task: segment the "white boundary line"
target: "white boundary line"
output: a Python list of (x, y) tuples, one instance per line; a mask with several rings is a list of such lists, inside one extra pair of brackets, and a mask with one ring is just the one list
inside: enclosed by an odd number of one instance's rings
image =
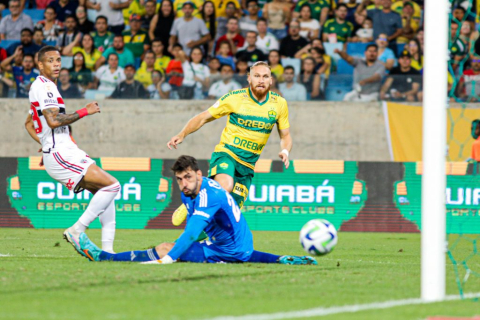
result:
[(394, 161), (393, 149), (391, 140), (391, 136), (389, 120), (388, 106), (386, 101), (383, 101), (382, 104), (384, 116), (385, 125), (387, 140), (390, 156), (392, 161)]
[[(240, 316), (222, 316), (213, 318), (213, 320), (270, 320), (283, 319), (302, 318), (322, 316), (345, 313), (353, 313), (361, 311), (384, 309), (401, 306), (427, 304), (439, 302), (442, 301), (425, 301), (419, 298), (411, 298), (413, 299), (394, 300), (364, 304), (328, 307), (329, 308), (315, 308), (303, 310), (286, 312), (282, 312), (267, 314), (255, 314)], [(463, 299), (458, 295), (447, 295), (443, 301), (453, 301)], [(471, 298), (480, 298), (480, 292), (478, 293), (474, 293), (464, 294), (464, 298), (468, 299)]]

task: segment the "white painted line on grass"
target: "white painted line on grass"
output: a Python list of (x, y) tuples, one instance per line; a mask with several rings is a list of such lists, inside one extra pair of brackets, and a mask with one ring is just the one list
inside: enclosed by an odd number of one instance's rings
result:
[(29, 255), (24, 255), (18, 256), (20, 255), (15, 256), (10, 254), (1, 254), (0, 252), (0, 258), (3, 257), (8, 257), (27, 258), (67, 258), (78, 257), (74, 255), (69, 256), (59, 255), (35, 255), (37, 254)]
[[(255, 314), (239, 316), (222, 316), (213, 318), (212, 320), (275, 320), (280, 319), (303, 318), (329, 315), (345, 313), (353, 313), (361, 311), (384, 309), (401, 306), (436, 303), (442, 301), (425, 301), (419, 298), (411, 298), (413, 299), (394, 300), (364, 304), (351, 305), (322, 308), (322, 307), (296, 311), (272, 313), (270, 314)], [(447, 295), (443, 301), (453, 301), (463, 299), (458, 295)], [(463, 298), (467, 299), (474, 298), (480, 298), (480, 292), (478, 293), (474, 293), (464, 294)]]

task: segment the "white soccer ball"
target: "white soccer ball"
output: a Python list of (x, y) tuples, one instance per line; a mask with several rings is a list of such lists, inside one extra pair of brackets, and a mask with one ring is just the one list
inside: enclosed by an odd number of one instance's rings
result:
[(300, 242), (305, 251), (313, 255), (324, 255), (332, 251), (337, 243), (338, 240), (336, 228), (328, 221), (324, 219), (315, 219), (307, 222), (302, 228), (300, 232)]

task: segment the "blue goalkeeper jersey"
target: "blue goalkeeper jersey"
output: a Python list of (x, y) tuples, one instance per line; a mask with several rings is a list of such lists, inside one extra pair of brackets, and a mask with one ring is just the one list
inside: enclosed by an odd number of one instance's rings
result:
[(174, 260), (179, 258), (197, 238), (202, 230), (206, 232), (210, 239), (213, 245), (203, 247), (206, 258), (212, 257), (211, 261), (218, 261), (219, 257), (223, 261), (231, 262), (236, 261), (247, 261), (250, 257), (253, 251), (253, 237), (246, 221), (233, 197), (220, 186), (216, 181), (204, 177), (198, 195), (194, 198), (187, 197), (182, 193), (181, 198), (188, 211), (185, 231), (169, 253), (169, 256)]

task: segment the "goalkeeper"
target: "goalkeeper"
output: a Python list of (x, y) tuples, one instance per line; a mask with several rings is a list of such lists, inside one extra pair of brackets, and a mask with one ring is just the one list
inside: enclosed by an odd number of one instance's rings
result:
[[(170, 149), (175, 148), (190, 134), (198, 130), (205, 124), (214, 120), (229, 115), (219, 143), (215, 148), (210, 161), (210, 168), (208, 176), (216, 181), (226, 190), (230, 193), (241, 209), (247, 198), (249, 189), (253, 178), (255, 165), (276, 123), (281, 140), (280, 145), (281, 149), (279, 156), (287, 169), (289, 165), (289, 153), (292, 148), (292, 141), (289, 130), (288, 109), (286, 100), (277, 94), (270, 91), (272, 80), (271, 70), (268, 64), (264, 62), (257, 62), (250, 69), (248, 79), (249, 87), (226, 94), (207, 110), (197, 115), (188, 122), (179, 134), (171, 138), (167, 145)], [(182, 223), (187, 215), (187, 210), (183, 204), (173, 213), (172, 222), (176, 227)]]
[[(121, 261), (144, 262), (151, 264), (168, 264), (178, 261), (202, 263), (237, 262), (266, 263), (294, 264), (301, 265), (312, 264), (316, 266), (317, 262), (314, 258), (307, 256), (281, 256), (254, 250), (252, 234), (242, 213), (232, 196), (221, 187), (216, 181), (202, 176), (195, 158), (188, 156), (182, 156), (177, 159), (172, 168), (182, 194), (181, 198), (188, 211), (186, 228), (176, 243), (162, 243), (155, 248), (143, 251), (131, 251), (114, 254), (102, 251), (92, 242), (88, 238), (84, 232), (80, 234), (80, 253), (92, 261)], [(211, 241), (195, 242), (202, 231), (206, 232)]]

